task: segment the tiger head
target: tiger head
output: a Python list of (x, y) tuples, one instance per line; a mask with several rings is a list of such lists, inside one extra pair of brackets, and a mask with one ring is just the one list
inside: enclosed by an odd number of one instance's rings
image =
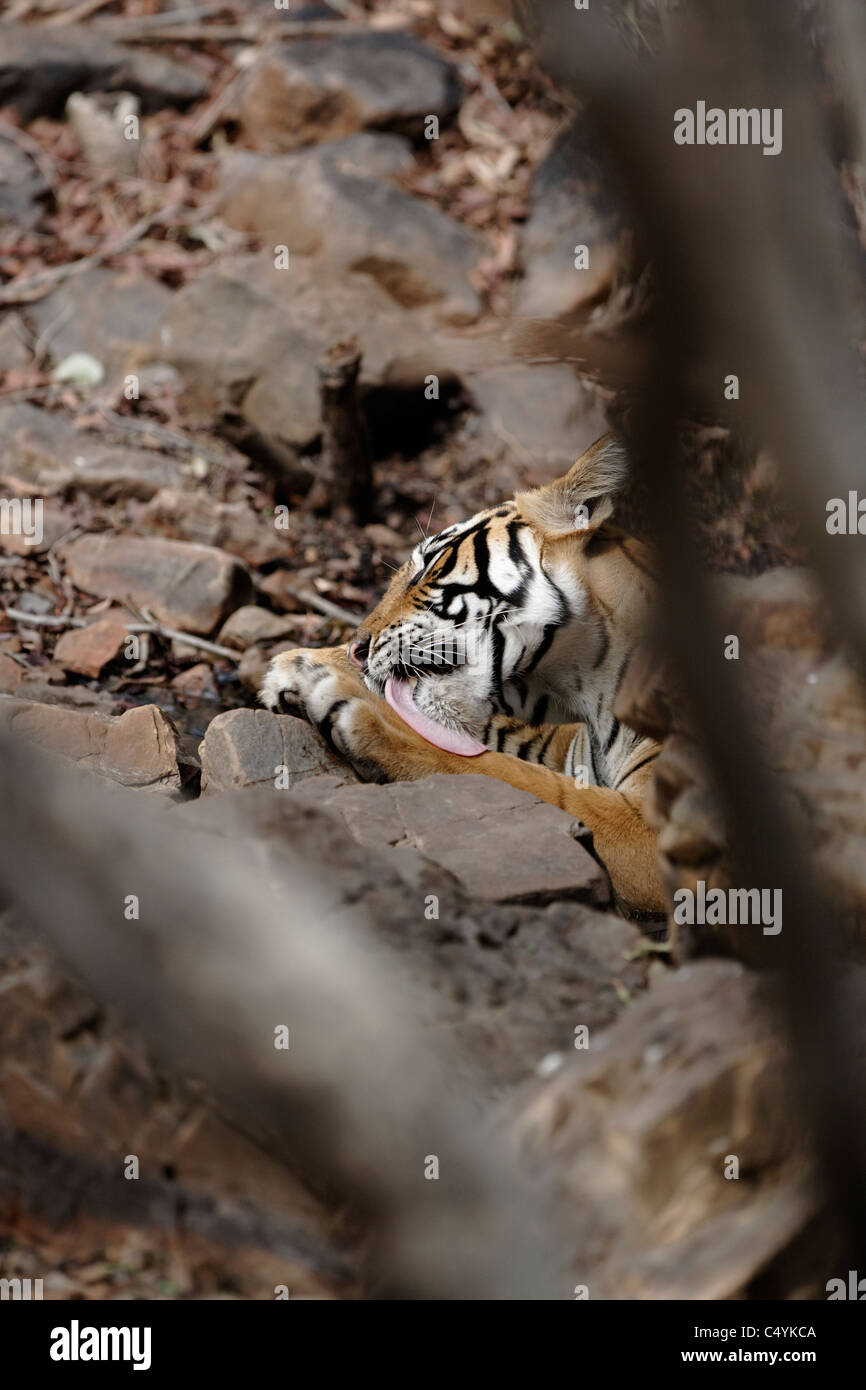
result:
[[(623, 446), (607, 435), (590, 448), (561, 479), (449, 527), (421, 542), (393, 578), (382, 600), (361, 625), (349, 649), (349, 660), (363, 671), (368, 688), (387, 699), (406, 722), (451, 751), (482, 752), (480, 739), (492, 714), (510, 714), (534, 724), (592, 719), (605, 682), (613, 689), (643, 617), (650, 590), (649, 575), (636, 544), (611, 525), (615, 502), (628, 476)], [(430, 728), (452, 732), (452, 743), (431, 735)]]

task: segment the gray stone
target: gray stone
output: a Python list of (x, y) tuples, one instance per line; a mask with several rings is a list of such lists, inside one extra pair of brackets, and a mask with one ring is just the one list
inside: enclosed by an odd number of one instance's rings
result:
[(50, 704), (11, 697), (0, 697), (0, 728), (28, 740), (94, 774), (125, 786), (175, 792), (181, 787), (182, 777), (179, 762), (177, 733), (168, 717), (155, 705), (139, 706), (118, 717), (69, 709)]
[(0, 139), (0, 226), (10, 223), (22, 229), (31, 230), (38, 226), (44, 211), (44, 201), (50, 191), (50, 187), (33, 159), (23, 150), (5, 139)]
[[(326, 797), (324, 805), (338, 812), (358, 842), (371, 848), (387, 845), (414, 849), (449, 872), (476, 898), (498, 902), (543, 902), (567, 897), (600, 904), (610, 901), (609, 881), (602, 867), (575, 839), (576, 823), (566, 813), (496, 779), (478, 775), (453, 776), (439, 774), (416, 781), (378, 786), (361, 784), (340, 789)], [(309, 787), (302, 792), (305, 799), (317, 793)]]
[(480, 371), (470, 378), (470, 390), (481, 415), (478, 428), (504, 442), (511, 451), (515, 463), (523, 467), (527, 483), (538, 486), (563, 474), (585, 450), (608, 429), (603, 409), (592, 393), (566, 364), (530, 366), (516, 364)]
[(232, 151), (223, 161), (220, 184), (220, 207), (226, 222), (240, 230), (263, 237), (270, 244), (288, 246), (291, 254), (316, 256), (325, 264), (370, 275), (399, 306), (410, 309), (431, 306), (442, 321), (464, 323), (477, 318), (481, 303), (468, 278), (484, 252), (483, 239), (432, 206), (365, 172), (362, 164), (371, 140), (386, 138), (361, 135), (291, 155), (265, 156), (243, 151)]
[(156, 618), (170, 626), (197, 634), (209, 634), (229, 613), (249, 599), (253, 588), (249, 572), (236, 558), (212, 547), (158, 538), (119, 537), (91, 535), (72, 541), (64, 550), (65, 569), (72, 582), (85, 592), (122, 601), (129, 600), (139, 608), (151, 609)]
[(175, 295), (151, 343), (150, 352), (172, 363), (183, 375), (194, 403), (214, 414), (238, 412), (265, 444), (276, 450), (302, 453), (313, 446), (321, 433), (320, 387), (315, 364), (328, 346), (349, 336), (357, 336), (362, 350), (360, 385), (363, 394), (382, 388), (423, 391), (426, 375), (436, 373), (444, 387), (456, 382), (449, 349), (418, 316), (400, 309), (373, 279), (300, 259), (287, 271), (275, 270), (272, 256), (238, 258), (201, 277)]
[[(594, 155), (592, 138), (584, 117), (579, 116), (557, 139), (549, 155), (535, 173), (530, 202), (530, 215), (523, 232), (521, 252), (525, 275), (515, 291), (514, 313), (524, 317), (554, 318), (584, 311), (608, 294), (623, 263), (624, 220), (609, 177)], [(575, 246), (588, 246), (588, 268), (575, 269)]]
[[(463, 1067), (472, 1071), (489, 1091), (529, 1077), (547, 1053), (573, 1051), (576, 1022), (599, 1030), (621, 1013), (625, 999), (640, 993), (647, 979), (647, 964), (637, 951), (641, 938), (636, 925), (573, 900), (538, 906), (473, 898), (445, 867), (407, 845), (390, 849), (385, 839), (360, 841), (348, 831), (337, 805), (341, 797), (357, 790), (370, 793), (368, 808), (374, 820), (389, 820), (373, 806), (389, 807), (394, 787), (345, 787), (330, 775), (303, 780), (291, 793), (264, 786), (247, 787), (172, 807), (170, 815), (202, 834), (248, 845), (266, 880), (279, 883), (296, 856), (328, 866), (320, 886), (337, 914), (349, 904), (362, 909), (378, 937), (392, 950), (431, 1003), (417, 1022), (444, 1043), (455, 1042)], [(448, 801), (437, 802), (445, 783), (474, 783), (481, 778), (427, 778), (430, 816), (450, 814)]]
[[(571, 1244), (571, 1267), (578, 1281), (590, 1284), (590, 1297), (626, 1299), (724, 1299), (749, 1296), (749, 1283), (806, 1233), (818, 1207), (802, 1136), (802, 1118), (790, 1101), (794, 1088), (766, 985), (736, 962), (697, 962), (664, 976), (601, 1037), (590, 1028), (586, 1049), (570, 1050), (553, 1079), (533, 1084), (512, 1106), (512, 1138), (533, 1165), (541, 1158), (562, 1204), (562, 1238)], [(818, 1230), (810, 1257), (776, 1265), (778, 1277), (789, 1282), (774, 1297), (794, 1297), (790, 1282), (820, 1270), (827, 1253)], [(738, 1181), (725, 1180), (725, 1164), (731, 1154), (739, 1159)]]
[(456, 111), (461, 97), (461, 84), (455, 67), (413, 35), (383, 32), (330, 37), (326, 39), (294, 40), (264, 54), (250, 71), (240, 102), (239, 116), (245, 132), (254, 143), (288, 151), (314, 141), (340, 138), (365, 127), (390, 128), (415, 136), (422, 135), (426, 116), (435, 115), (444, 121)]
[(14, 311), (9, 311), (0, 318), (0, 372), (8, 372), (30, 368), (34, 359), (30, 346), (32, 339), (20, 314)]
[(248, 605), (236, 610), (228, 619), (220, 631), (218, 640), (221, 644), (243, 650), (256, 643), (271, 642), (290, 635), (297, 630), (297, 622), (293, 619), (283, 618), (267, 609), (252, 605)]
[(172, 300), (172, 291), (148, 276), (96, 267), (70, 279), (44, 298), (27, 307), (53, 363), (58, 363), (75, 353), (86, 352), (101, 362), (109, 379), (118, 376), (126, 368), (133, 372), (142, 346), (149, 341)]
[(146, 50), (127, 50), (96, 34), (91, 27), (67, 27), (62, 29), (6, 22), (0, 25), (0, 105), (12, 104), (27, 122), (38, 115), (58, 114), (70, 93), (76, 90), (129, 90), (139, 96), (147, 108), (154, 109), (170, 103), (185, 104), (207, 95), (206, 82), (190, 69)]
[(190, 480), (182, 465), (171, 457), (152, 450), (123, 448), (106, 445), (101, 436), (77, 431), (65, 416), (24, 403), (0, 404), (0, 477), (25, 488), (35, 488), (47, 495), (67, 490), (84, 492), (105, 501), (120, 497), (148, 500), (161, 488), (172, 485), (178, 487)]
[(276, 787), (276, 779), (281, 769), (285, 769), (286, 786), (277, 790), (287, 790), (307, 778), (327, 773), (353, 780), (352, 772), (327, 749), (316, 733), (306, 722), (290, 716), (273, 714), (265, 710), (239, 709), (219, 715), (210, 723), (200, 747), (203, 794), (263, 783)]

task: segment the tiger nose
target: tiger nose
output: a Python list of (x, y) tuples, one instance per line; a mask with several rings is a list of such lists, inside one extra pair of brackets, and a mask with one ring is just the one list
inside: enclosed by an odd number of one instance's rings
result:
[(362, 671), (366, 671), (367, 665), (367, 658), (370, 647), (370, 638), (366, 638), (350, 643), (348, 649), (348, 658), (351, 664)]

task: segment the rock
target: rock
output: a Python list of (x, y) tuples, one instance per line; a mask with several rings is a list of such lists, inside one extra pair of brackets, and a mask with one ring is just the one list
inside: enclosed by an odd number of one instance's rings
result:
[(305, 722), (291, 716), (275, 715), (263, 710), (239, 709), (218, 716), (210, 723), (200, 746), (203, 794), (225, 791), (230, 788), (266, 783), (275, 786), (275, 780), (283, 769), (288, 789), (306, 778), (329, 772), (346, 779), (354, 777), (351, 771), (327, 749), (313, 729)]
[[(574, 1278), (589, 1286), (589, 1298), (698, 1300), (748, 1297), (751, 1281), (807, 1232), (818, 1206), (803, 1145), (801, 1120), (791, 1102), (792, 1086), (776, 1020), (759, 979), (734, 962), (701, 962), (669, 974), (631, 1007), (603, 1037), (590, 1032), (586, 1050), (573, 1050), (553, 1079), (535, 1085), (511, 1106), (512, 1138), (532, 1165), (544, 1164), (562, 1201), (563, 1239), (571, 1241)], [(811, 1233), (812, 1255), (775, 1269), (790, 1281), (804, 1268), (818, 1274), (829, 1252), (821, 1249), (821, 1232)], [(725, 1164), (731, 1154), (739, 1159), (738, 1181), (725, 1180)], [(764, 1297), (792, 1297), (792, 1286)]]
[(274, 526), (272, 517), (265, 513), (254, 510), (244, 498), (231, 502), (220, 502), (199, 488), (185, 491), (170, 487), (161, 489), (137, 518), (138, 529), (149, 528), (168, 538), (194, 542), (219, 548), (237, 556), (255, 568), (285, 558), (287, 549), (285, 533)]
[(382, 32), (293, 41), (266, 52), (251, 70), (240, 100), (239, 115), (243, 129), (252, 142), (287, 152), (314, 141), (336, 139), (367, 127), (394, 129), (411, 136), (423, 135), (425, 118), (432, 114), (445, 121), (458, 109), (462, 86), (455, 67), (413, 35)]
[[(647, 977), (647, 961), (635, 955), (641, 937), (636, 925), (573, 900), (540, 907), (471, 897), (447, 869), (412, 848), (358, 842), (327, 800), (342, 793), (333, 776), (321, 776), (301, 782), (291, 791), (276, 791), (272, 785), (249, 787), (171, 807), (170, 816), (206, 837), (217, 835), (233, 845), (248, 844), (267, 881), (280, 883), (293, 854), (327, 865), (328, 877), (321, 882), (336, 915), (349, 903), (363, 910), (383, 945), (398, 953), (413, 985), (416, 981), (427, 1001), (417, 1023), (439, 1043), (456, 1045), (462, 1066), (477, 1077), (486, 1093), (528, 1078), (548, 1053), (573, 1051), (576, 1023), (600, 1029), (620, 1015), (625, 999), (642, 991)], [(427, 779), (429, 796), (438, 798), (443, 781), (463, 782), (457, 777)], [(364, 787), (386, 807), (393, 787)]]
[(20, 314), (14, 311), (9, 311), (0, 317), (0, 372), (4, 373), (28, 368), (32, 365), (33, 356), (28, 344), (33, 340)]
[(25, 674), (25, 668), (5, 652), (0, 651), (0, 691), (4, 694), (14, 694), (21, 684)]
[[(193, 1086), (152, 1065), (139, 1035), (86, 993), (12, 911), (0, 914), (0, 1096), (5, 1122), (17, 1130), (4, 1171), (4, 1220), (33, 1222), (42, 1196), (55, 1248), (73, 1254), (62, 1262), (69, 1275), (80, 1277), (81, 1252), (91, 1249), (112, 1266), (112, 1294), (143, 1295), (141, 1270), (164, 1267), (175, 1283), (192, 1275), (201, 1296), (230, 1288), (240, 1297), (272, 1298), (275, 1285), (289, 1276), (293, 1295), (321, 1297), (335, 1294), (315, 1272), (315, 1253), (306, 1268), (298, 1253), (300, 1228), (313, 1235), (315, 1250), (326, 1250), (330, 1220), (317, 1202), (284, 1167), (224, 1120)], [(111, 1188), (117, 1181), (116, 1153), (133, 1149), (142, 1164), (135, 1203), (112, 1206)], [(60, 1147), (68, 1180), (58, 1206), (51, 1156)], [(46, 1274), (45, 1287), (66, 1296), (95, 1297), (94, 1286), (50, 1283)], [(249, 1225), (240, 1242), (225, 1235), (241, 1205)], [(0, 1265), (2, 1275), (19, 1271), (30, 1240), (24, 1235), (15, 1248), (15, 1269)], [(100, 1193), (98, 1218), (88, 1217), (86, 1191)], [(213, 1227), (207, 1240), (199, 1222), (211, 1207)], [(116, 1213), (125, 1206), (129, 1225), (118, 1224)], [(195, 1225), (174, 1219), (183, 1210)], [(18, 1156), (28, 1176), (14, 1172)]]
[(295, 345), (292, 356), (282, 361), (272, 363), (246, 393), (242, 406), (243, 417), (263, 440), (291, 450), (306, 451), (312, 448), (321, 433), (320, 388), (313, 354)]
[(7, 404), (0, 402), (0, 444), (2, 451), (1, 467), (4, 479), (16, 478), (25, 484), (33, 483), (43, 492), (57, 491), (72, 475), (71, 463), (61, 463), (62, 456), (71, 450), (78, 438), (72, 426), (61, 416), (27, 403)]
[[(456, 380), (449, 347), (413, 314), (401, 310), (374, 280), (315, 262), (294, 261), (289, 272), (276, 270), (271, 257), (243, 257), (197, 279), (176, 294), (151, 342), (150, 353), (169, 361), (182, 373), (194, 404), (215, 414), (239, 412), (266, 449), (295, 456), (312, 448), (321, 433), (320, 387), (315, 363), (328, 346), (347, 336), (357, 336), (362, 349), (360, 388), (365, 398), (375, 391), (418, 391), (422, 398), (426, 375), (438, 373), (442, 390), (453, 389)], [(298, 475), (298, 487), (309, 487), (310, 474)]]
[(387, 137), (362, 135), (290, 155), (266, 156), (235, 150), (222, 160), (219, 210), (229, 225), (264, 238), (271, 245), (287, 245), (291, 254), (313, 256), (332, 266), (369, 275), (404, 309), (433, 306), (439, 320), (464, 324), (479, 316), (480, 302), (468, 279), (485, 249), (481, 238), (433, 207), (388, 183), (358, 171), (358, 152)]
[(337, 340), (356, 336), (362, 349), (360, 383), (363, 394), (379, 388), (423, 391), (427, 374), (434, 371), (446, 383), (456, 382), (453, 340), (442, 336), (424, 315), (402, 309), (370, 275), (342, 271), (332, 266), (322, 266), (317, 259), (295, 258), (288, 272), (276, 269), (271, 255), (237, 256), (223, 263), (224, 272), (238, 278), (276, 306), (285, 322), (309, 339), (317, 356)]
[(185, 104), (207, 95), (207, 84), (193, 71), (146, 50), (127, 50), (101, 37), (90, 27), (57, 29), (7, 22), (0, 24), (0, 105), (10, 104), (17, 109), (25, 122), (39, 115), (59, 115), (67, 97), (75, 90), (129, 91), (138, 95), (148, 110), (171, 104)]
[[(238, 280), (212, 271), (200, 277), (172, 297), (151, 339), (151, 353), (172, 365), (181, 373), (197, 400), (218, 410), (239, 406), (251, 384), (275, 359), (283, 363), (309, 348), (307, 339), (293, 331), (273, 305)], [(301, 439), (309, 437), (299, 426)]]
[(561, 475), (608, 428), (604, 411), (593, 394), (565, 363), (527, 367), (522, 365), (495, 367), (471, 376), (470, 387), (476, 406), (481, 413), (480, 429), (505, 442), (515, 455), (515, 462), (525, 466), (529, 485), (541, 485)]
[(218, 700), (218, 691), (211, 666), (205, 662), (199, 662), (173, 678), (171, 686), (179, 694), (181, 699), (196, 701), (203, 700), (214, 701)]
[(126, 369), (135, 370), (142, 346), (151, 338), (173, 299), (172, 292), (154, 278), (133, 272), (94, 267), (80, 275), (71, 277), (44, 298), (27, 307), (39, 335), (46, 334), (46, 346), (54, 363), (80, 352), (88, 353), (102, 363), (110, 380), (117, 381)]
[(44, 210), (44, 202), (50, 192), (50, 186), (31, 156), (4, 138), (0, 142), (0, 227), (7, 223), (23, 230), (32, 230), (40, 223)]
[(156, 705), (146, 705), (132, 709), (117, 718), (96, 712), (87, 713), (12, 697), (2, 697), (0, 701), (0, 727), (72, 762), (90, 772), (128, 787), (141, 787), (162, 791), (178, 791), (182, 780), (178, 754), (178, 736), (170, 720)]
[(70, 629), (60, 636), (54, 650), (54, 659), (66, 670), (94, 678), (98, 677), (106, 666), (118, 656), (128, 636), (124, 623), (115, 617), (106, 616), (83, 628)]
[(292, 578), (292, 573), (289, 569), (277, 568), (267, 575), (258, 583), (258, 589), (266, 598), (269, 603), (280, 611), (298, 613), (300, 609), (299, 601), (287, 592), (286, 585)]
[(137, 607), (150, 609), (164, 624), (197, 634), (208, 634), (252, 593), (250, 574), (236, 558), (214, 548), (170, 540), (90, 535), (73, 541), (65, 549), (66, 570), (71, 581), (85, 592), (122, 601), (129, 600)]
[(455, 876), (467, 892), (480, 899), (501, 902), (543, 902), (567, 897), (600, 904), (610, 901), (610, 887), (604, 870), (575, 839), (575, 822), (562, 811), (500, 781), (479, 775), (452, 776), (437, 774), (417, 781), (380, 786), (363, 784), (337, 789), (321, 800), (317, 788), (310, 787), (299, 793), (305, 800), (315, 796), (318, 803), (338, 812), (358, 842), (371, 848), (393, 845), (414, 849)]
[(251, 605), (237, 609), (228, 619), (219, 633), (218, 641), (223, 645), (243, 650), (256, 643), (265, 643), (289, 636), (296, 631), (297, 625), (293, 620), (284, 619), (266, 609)]
[[(522, 239), (523, 279), (515, 292), (514, 313), (533, 318), (554, 318), (586, 311), (595, 302), (607, 296), (623, 263), (625, 223), (608, 174), (595, 157), (592, 138), (584, 116), (578, 116), (559, 136), (549, 154), (536, 171), (533, 182), (529, 216)], [(575, 269), (575, 246), (588, 246), (588, 268)]]
[(80, 491), (107, 501), (120, 497), (148, 500), (163, 486), (179, 486), (190, 479), (183, 466), (173, 459), (156, 451), (115, 447), (104, 444), (100, 436), (77, 431), (65, 417), (26, 403), (0, 404), (0, 474), (5, 483), (23, 494), (34, 488), (44, 495), (66, 491)]
[(73, 711), (91, 713), (96, 712), (107, 715), (118, 715), (123, 712), (117, 700), (105, 690), (91, 689), (85, 685), (65, 685), (65, 672), (55, 663), (47, 665), (22, 668), (23, 679), (15, 692), (21, 699), (51, 706), (59, 706)]

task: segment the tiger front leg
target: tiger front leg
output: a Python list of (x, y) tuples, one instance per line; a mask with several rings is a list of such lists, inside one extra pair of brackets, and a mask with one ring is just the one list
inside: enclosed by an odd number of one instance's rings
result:
[[(298, 715), (312, 723), (337, 754), (345, 758), (362, 780), (377, 782), (416, 780), (434, 773), (479, 774), (494, 777), (562, 809), (587, 826), (593, 833), (595, 850), (610, 875), (617, 898), (628, 910), (640, 912), (665, 911), (665, 898), (659, 871), (655, 834), (643, 817), (640, 797), (601, 787), (579, 787), (574, 779), (539, 762), (525, 760), (505, 752), (489, 751), (470, 758), (447, 752), (426, 741), (404, 723), (386, 702), (367, 689), (358, 670), (351, 666), (344, 648), (295, 650), (274, 657), (264, 682), (260, 698), (268, 708)], [(560, 726), (557, 735), (566, 749), (574, 734), (574, 726)], [(507, 721), (506, 738), (518, 733), (518, 721)], [(538, 738), (539, 730), (520, 725), (527, 737)], [(498, 741), (502, 724), (497, 723), (490, 733)]]
[(362, 780), (380, 783), (401, 780), (416, 780), (435, 772), (452, 772), (449, 755), (414, 734), (384, 701), (368, 689), (359, 670), (350, 664), (345, 647), (289, 650), (274, 657), (263, 682), (259, 698), (265, 708), (307, 719), (336, 753), (345, 759)]

